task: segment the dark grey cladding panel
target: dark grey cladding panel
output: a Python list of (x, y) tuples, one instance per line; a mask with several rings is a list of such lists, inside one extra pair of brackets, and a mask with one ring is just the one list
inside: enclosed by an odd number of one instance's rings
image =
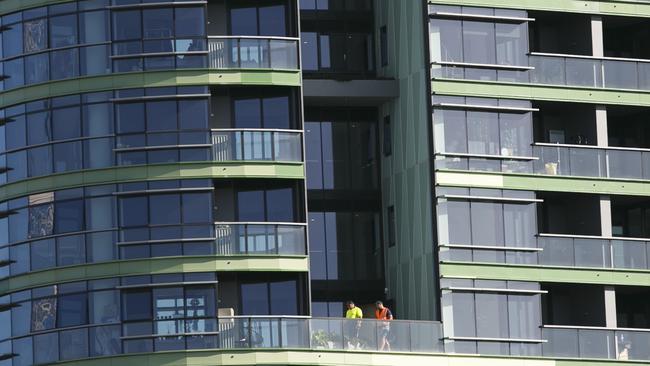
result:
[(303, 82), (303, 90), (305, 101), (310, 104), (339, 104), (343, 102), (347, 105), (377, 105), (398, 97), (399, 95), (399, 88), (397, 80), (358, 80), (340, 81), (328, 79), (305, 79)]

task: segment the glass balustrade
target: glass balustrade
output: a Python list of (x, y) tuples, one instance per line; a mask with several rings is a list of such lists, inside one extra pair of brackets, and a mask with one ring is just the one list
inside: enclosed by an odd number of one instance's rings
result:
[(542, 345), (542, 353), (544, 357), (590, 358), (599, 359), (632, 360), (650, 360), (650, 330), (614, 329), (578, 327), (545, 326), (542, 330), (542, 338), (548, 341)]
[(245, 69), (249, 68), (258, 69), (285, 69), (296, 70), (299, 68), (298, 63), (298, 40), (290, 38), (248, 37), (210, 37), (208, 42), (209, 60), (209, 64), (210, 68), (219, 69)]
[(365, 319), (321, 318), (260, 317), (219, 318), (220, 348), (289, 348), (380, 351), (382, 335), (387, 331), (390, 348), (386, 347), (382, 351), (393, 352), (418, 352), (439, 353), (443, 352), (441, 323), (435, 322), (399, 320), (387, 322)]
[(438, 153), (435, 161), (437, 169), (449, 169), (479, 171), (491, 171), (507, 173), (528, 173), (558, 176), (572, 176), (623, 179), (650, 179), (650, 150), (644, 149), (620, 148), (601, 148), (594, 146), (587, 146), (543, 143), (536, 143), (533, 147), (533, 153), (529, 161), (515, 160), (506, 156), (484, 157), (480, 156), (474, 157), (455, 156), (453, 154)]
[(245, 160), (278, 161), (298, 162), (302, 161), (302, 133), (288, 130), (267, 130), (252, 129), (248, 130), (213, 130), (212, 135), (213, 161), (236, 161)]
[(306, 255), (306, 226), (298, 224), (286, 224), (242, 223), (215, 223), (216, 241), (216, 251), (217, 255), (260, 254), (291, 255)]

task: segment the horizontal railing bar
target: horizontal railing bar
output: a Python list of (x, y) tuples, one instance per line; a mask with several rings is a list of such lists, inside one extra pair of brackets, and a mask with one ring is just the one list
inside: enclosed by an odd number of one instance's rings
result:
[(537, 236), (540, 237), (547, 237), (564, 238), (587, 239), (605, 240), (628, 241), (633, 241), (650, 242), (650, 238), (644, 238), (622, 237), (599, 236), (585, 235), (564, 234), (542, 233), (538, 233)]
[(549, 147), (570, 148), (584, 149), (605, 150), (615, 150), (635, 152), (650, 152), (650, 149), (646, 148), (617, 147), (611, 146), (607, 146), (587, 145), (567, 144), (551, 143), (547, 143), (535, 142), (533, 146)]
[(650, 63), (650, 59), (625, 58), (609, 57), (603, 57), (588, 55), (578, 55), (568, 54), (554, 53), (534, 52), (530, 52), (529, 55), (532, 56), (558, 57), (567, 58), (589, 59), (596, 60), (613, 61), (630, 62)]
[(535, 21), (535, 18), (523, 17), (502, 16), (496, 15), (467, 14), (465, 13), (443, 12), (436, 11), (428, 15), (430, 16), (457, 18), (480, 19), (489, 20), (500, 20), (510, 22), (528, 22)]
[(504, 69), (507, 70), (518, 70), (522, 71), (533, 70), (536, 68), (531, 66), (515, 65), (492, 64), (482, 63), (452, 62), (454, 61), (432, 61), (432, 64), (435, 64), (443, 66), (454, 66), (474, 68)]
[(531, 112), (538, 112), (539, 108), (512, 107), (504, 106), (491, 106), (485, 105), (471, 104), (449, 103), (442, 102), (440, 103), (434, 103), (432, 106), (442, 108), (459, 108), (466, 109), (489, 110), (499, 111), (514, 112), (520, 112), (524, 113)]
[(271, 226), (307, 226), (307, 223), (284, 222), (223, 222), (219, 221), (221, 222), (214, 222), (215, 225), (247, 225), (264, 226), (262, 225)]
[(457, 248), (464, 249), (484, 249), (489, 250), (512, 251), (537, 252), (543, 251), (543, 248), (525, 247), (517, 247), (499, 246), (477, 245), (452, 244), (439, 244), (439, 247)]
[(498, 342), (521, 343), (546, 343), (549, 341), (542, 339), (529, 339), (507, 338), (480, 337), (461, 337), (451, 336), (449, 337), (444, 337), (444, 339), (459, 341), (475, 341)]
[(542, 199), (532, 199), (520, 198), (498, 197), (483, 196), (461, 195), (441, 195), (436, 198), (453, 199), (478, 200), (481, 201), (497, 201), (519, 203), (540, 203), (545, 201)]
[(614, 331), (612, 332), (618, 331), (622, 331), (629, 332), (627, 331), (635, 332), (650, 333), (650, 329), (640, 328), (617, 328), (594, 326), (581, 326), (559, 325), (542, 325), (542, 329), (573, 329), (578, 330), (582, 329), (587, 330), (593, 330)]
[[(124, 289), (137, 288), (160, 287), (176, 286), (187, 285), (203, 285), (218, 284), (218, 281), (179, 281), (181, 282), (157, 283), (147, 283), (132, 285), (127, 285), (115, 286), (115, 289)], [(153, 319), (156, 320), (158, 319)], [(168, 319), (163, 319), (166, 320)]]
[[(196, 336), (215, 335), (219, 335), (221, 332), (203, 332), (189, 333), (183, 332), (185, 333), (161, 334), (136, 335), (132, 336), (121, 336), (120, 339), (124, 340), (139, 339), (156, 338), (175, 337), (179, 337)], [(187, 320), (189, 318), (183, 318), (175, 319), (166, 319), (162, 321)], [(205, 320), (203, 319), (194, 319), (197, 320)], [(189, 320), (193, 320), (190, 317)]]
[(517, 160), (528, 161), (539, 160), (539, 157), (527, 156), (518, 156), (502, 155), (482, 154), (466, 153), (444, 152), (436, 152), (435, 155), (445, 156), (449, 156), (466, 157), (473, 158), (471, 157), (482, 158), (492, 159), (513, 160)]
[(304, 130), (292, 129), (276, 129), (254, 128), (212, 128), (210, 132), (275, 132), (292, 133), (299, 134), (304, 132)]
[(119, 196), (133, 195), (148, 194), (169, 193), (180, 192), (196, 192), (209, 191), (213, 191), (216, 189), (213, 187), (186, 187), (188, 188), (178, 187), (180, 188), (159, 189), (143, 190), (129, 191), (125, 191), (113, 192), (112, 195)]
[(217, 36), (209, 35), (208, 38), (209, 40), (214, 39), (248, 39), (271, 40), (277, 40), (294, 41), (298, 41), (301, 39), (297, 37), (272, 36), (261, 36), (239, 35), (241, 36), (233, 35), (227, 35), (223, 36), (221, 35)]
[(472, 287), (466, 287), (451, 286), (447, 287), (440, 288), (443, 290), (455, 291), (470, 292), (481, 292), (504, 293), (511, 293), (532, 294), (546, 294), (549, 292), (545, 290), (535, 290), (513, 289), (494, 288)]

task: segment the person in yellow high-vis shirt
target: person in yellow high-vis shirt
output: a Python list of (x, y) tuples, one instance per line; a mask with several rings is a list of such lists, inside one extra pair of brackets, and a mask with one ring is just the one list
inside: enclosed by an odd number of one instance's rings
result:
[(346, 304), (347, 312), (346, 310), (345, 317), (348, 319), (359, 319), (363, 318), (363, 314), (361, 309), (355, 305), (353, 301), (347, 301)]
[[(361, 309), (355, 305), (353, 301), (346, 301), (346, 307), (347, 309), (345, 315), (345, 319), (351, 319), (347, 323), (346, 328), (348, 333), (347, 340), (348, 348), (351, 349), (360, 348), (359, 333), (361, 326), (361, 320), (363, 317), (363, 313)], [(355, 321), (351, 320), (358, 319)]]

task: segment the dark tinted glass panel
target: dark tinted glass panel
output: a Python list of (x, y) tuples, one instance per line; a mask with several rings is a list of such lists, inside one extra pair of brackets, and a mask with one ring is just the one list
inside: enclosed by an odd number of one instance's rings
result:
[(56, 233), (73, 232), (82, 230), (84, 225), (84, 217), (83, 200), (70, 200), (72, 201), (57, 202), (55, 205), (55, 229)]
[(301, 46), (302, 66), (303, 70), (318, 70), (318, 47), (317, 43), (318, 39), (317, 33), (313, 32), (301, 32)]
[(164, 9), (147, 9), (143, 10), (143, 38), (146, 39), (173, 38), (173, 9), (169, 8)]
[(259, 8), (259, 34), (265, 36), (287, 36), (285, 17), (285, 5), (275, 5), (273, 6), (264, 6)]
[(51, 17), (50, 20), (50, 47), (53, 48), (63, 47), (78, 44), (77, 33), (77, 14), (72, 14), (70, 15)]
[(81, 136), (81, 119), (79, 106), (70, 108), (57, 109), (52, 112), (52, 120), (53, 138), (54, 140), (75, 138)]
[(162, 101), (160, 102), (149, 102), (146, 104), (147, 118), (147, 131), (166, 130), (173, 130), (177, 129), (177, 108), (176, 101)]
[(58, 327), (64, 327), (80, 325), (87, 323), (87, 294), (81, 294), (67, 295), (59, 297), (59, 302)]
[(55, 267), (56, 265), (55, 243), (53, 239), (44, 240), (36, 241), (31, 243), (31, 270), (37, 270), (47, 268)]
[(147, 290), (141, 290), (139, 291), (132, 291), (124, 292), (122, 296), (122, 314), (123, 320), (129, 321), (130, 320), (146, 320), (152, 318), (152, 299), (151, 292)]
[(121, 104), (117, 105), (117, 132), (120, 133), (141, 132), (145, 130), (144, 107), (143, 103), (130, 103), (128, 104)]
[(57, 51), (52, 51), (50, 54), (50, 65), (51, 79), (54, 80), (74, 77), (79, 75), (79, 53), (77, 47), (72, 49), (68, 49)]
[(264, 204), (264, 195), (263, 191), (243, 191), (238, 193), (237, 197), (238, 201), (238, 211), (239, 221), (243, 221), (260, 222), (265, 221)]
[(231, 35), (258, 35), (257, 18), (257, 8), (251, 7), (249, 8), (241, 8), (231, 9), (230, 17), (231, 27)]
[(24, 61), (25, 65), (25, 83), (30, 84), (44, 82), (49, 80), (49, 57), (47, 53), (38, 54), (25, 57)]
[(53, 147), (54, 172), (62, 172), (82, 169), (83, 165), (82, 150), (82, 141), (76, 141), (74, 142), (54, 144)]
[(289, 97), (281, 97), (267, 98), (263, 99), (263, 111), (264, 127), (269, 128), (286, 129), (290, 128)]
[(140, 226), (148, 224), (147, 197), (126, 197), (121, 199), (120, 200), (120, 222), (121, 226)]
[(50, 116), (48, 112), (41, 112), (27, 115), (28, 138), (27, 141), (29, 145), (45, 143), (51, 140), (50, 123)]
[(80, 34), (80, 43), (95, 43), (107, 41), (109, 40), (108, 12), (104, 11), (96, 11), (92, 12), (80, 13), (79, 16), (80, 29), (82, 30)]
[(59, 266), (65, 266), (84, 263), (86, 262), (85, 251), (85, 243), (83, 235), (74, 235), (72, 236), (62, 237), (57, 239), (57, 255), (58, 259), (57, 261)]
[(175, 21), (175, 30), (177, 38), (183, 37), (204, 36), (205, 34), (205, 21), (203, 8), (176, 8)]
[(204, 100), (181, 100), (178, 105), (179, 109), (179, 129), (206, 129), (208, 126), (208, 103)]
[(212, 205), (212, 196), (208, 193), (184, 193), (182, 197), (183, 223), (207, 223), (212, 221), (211, 217)]
[(261, 128), (261, 110), (260, 99), (257, 98), (253, 99), (240, 99), (234, 101), (234, 118), (235, 120), (234, 127), (239, 128)]
[(176, 224), (180, 223), (180, 198), (178, 194), (166, 194), (162, 195), (151, 195), (149, 199), (150, 224), (154, 225), (165, 224)]
[(241, 287), (242, 309), (243, 315), (269, 315), (270, 312), (268, 300), (268, 287), (267, 283), (253, 283), (249, 284), (242, 284)]
[(294, 221), (293, 208), (293, 197), (292, 190), (289, 188), (282, 189), (268, 190), (266, 193), (266, 200), (267, 220), (273, 222), (290, 222)]
[(140, 11), (136, 10), (131, 10), (127, 11), (113, 12), (113, 36), (114, 40), (141, 39), (141, 24)]
[(51, 146), (43, 146), (41, 147), (28, 149), (27, 154), (29, 175), (33, 177), (38, 176), (50, 174), (52, 171), (52, 157)]
[(282, 282), (274, 282), (270, 283), (270, 292), (271, 314), (274, 315), (298, 315), (297, 302), (297, 296), (296, 281), (284, 281)]
[(21, 23), (17, 23), (6, 27), (9, 28), (2, 32), (2, 40), (3, 45), (4, 57), (9, 57), (17, 55), (23, 53), (23, 28)]
[(26, 145), (26, 128), (25, 119), (24, 115), (19, 117), (11, 117), (12, 121), (7, 122), (5, 130), (6, 136), (6, 149), (13, 149), (22, 147)]

